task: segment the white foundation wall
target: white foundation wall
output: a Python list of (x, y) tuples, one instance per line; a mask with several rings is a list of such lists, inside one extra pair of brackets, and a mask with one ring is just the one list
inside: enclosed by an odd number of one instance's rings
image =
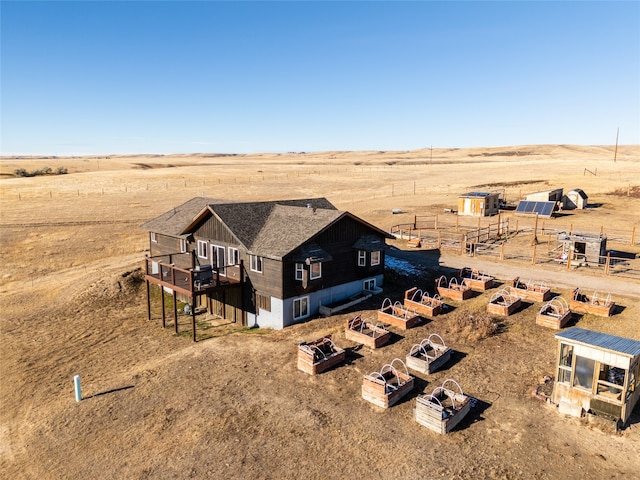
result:
[[(344, 301), (350, 297), (359, 293), (364, 289), (364, 282), (367, 280), (375, 279), (377, 288), (382, 287), (383, 281), (383, 274), (378, 275), (325, 289), (296, 297), (288, 298), (283, 300), (271, 296), (271, 312), (260, 309), (257, 315), (249, 313), (247, 315), (247, 326), (254, 327), (280, 329), (294, 324), (303, 322), (317, 315), (319, 310), (320, 306)], [(295, 300), (305, 297), (309, 297), (309, 311), (308, 315), (302, 318), (294, 320), (293, 313), (293, 305)]]

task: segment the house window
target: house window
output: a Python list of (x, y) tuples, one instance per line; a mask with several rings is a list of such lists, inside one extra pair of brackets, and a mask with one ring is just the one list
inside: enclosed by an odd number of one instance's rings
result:
[(150, 232), (150, 236), (151, 242), (156, 243), (157, 243), (157, 237), (155, 232)]
[(560, 353), (560, 358), (558, 374), (558, 382), (563, 383), (570, 384), (573, 353), (573, 346), (562, 343)]
[(363, 289), (369, 291), (375, 291), (376, 287), (376, 280), (374, 279), (368, 279), (363, 282)]
[(371, 253), (371, 264), (372, 266), (379, 265), (380, 263), (380, 251), (374, 251), (372, 252)]
[(296, 263), (295, 266), (295, 280), (303, 280), (304, 276), (304, 264), (300, 263)]
[(293, 303), (293, 312), (294, 320), (302, 319), (309, 315), (309, 297), (300, 297), (302, 298), (295, 299)]
[(360, 250), (358, 252), (358, 266), (366, 266), (366, 251)]
[(180, 251), (181, 253), (185, 253), (187, 250), (187, 244), (186, 239), (180, 239)]
[(315, 262), (310, 264), (310, 279), (316, 279), (321, 278), (322, 274), (322, 264), (319, 262)]
[(228, 265), (237, 265), (240, 263), (239, 260), (239, 253), (238, 249), (233, 247), (229, 247), (228, 250)]
[(250, 258), (250, 267), (251, 271), (262, 273), (263, 269), (263, 258), (256, 255), (251, 255)]
[(198, 240), (197, 245), (197, 251), (198, 257), (205, 259), (207, 259), (207, 243), (206, 241)]
[(587, 358), (576, 355), (575, 362), (575, 373), (573, 383), (573, 387), (580, 387), (592, 391), (593, 385), (595, 361)]

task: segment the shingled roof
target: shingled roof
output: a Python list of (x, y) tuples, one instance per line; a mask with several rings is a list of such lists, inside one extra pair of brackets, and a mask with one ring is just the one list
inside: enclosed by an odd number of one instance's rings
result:
[(152, 219), (141, 225), (141, 228), (156, 233), (172, 236), (179, 236), (186, 225), (190, 224), (193, 220), (207, 205), (222, 202), (222, 200), (202, 197), (195, 197), (181, 205), (173, 208), (159, 216)]
[[(231, 203), (219, 200), (198, 197), (142, 225), (147, 230), (174, 236), (188, 235), (201, 222), (210, 215), (217, 216), (250, 253), (274, 259), (281, 259), (336, 222), (347, 217), (364, 224), (386, 237), (387, 233), (347, 212), (337, 210), (335, 206), (325, 198), (319, 198), (257, 202)], [(378, 242), (382, 247), (385, 242)]]

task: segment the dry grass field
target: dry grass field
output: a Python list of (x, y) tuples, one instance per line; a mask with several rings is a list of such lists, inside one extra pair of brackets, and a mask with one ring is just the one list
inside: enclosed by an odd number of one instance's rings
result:
[[(237, 155), (103, 156), (68, 158), (0, 158), (0, 470), (2, 478), (22, 479), (129, 478), (378, 478), (382, 479), (467, 478), (545, 479), (568, 478), (637, 478), (640, 466), (640, 406), (626, 429), (618, 432), (608, 424), (563, 417), (551, 406), (532, 397), (531, 391), (544, 375), (553, 375), (556, 347), (552, 331), (535, 325), (536, 304), (528, 304), (514, 316), (499, 321), (497, 333), (484, 337), (461, 326), (459, 318), (483, 311), (489, 295), (484, 293), (415, 329), (395, 333), (391, 344), (374, 352), (344, 340), (344, 323), (356, 310), (274, 332), (223, 325), (202, 330), (202, 342), (191, 342), (187, 318), (179, 325), (184, 335), (174, 335), (171, 327), (163, 330), (158, 319), (147, 322), (144, 290), (136, 279), (149, 240), (138, 225), (197, 195), (241, 201), (320, 196), (384, 229), (413, 219), (414, 215), (443, 215), (444, 209), (457, 207), (457, 195), (471, 190), (503, 189), (508, 202), (545, 188), (582, 188), (596, 207), (547, 221), (597, 233), (640, 229), (640, 146), (620, 146), (615, 163), (613, 147), (544, 146), (380, 152), (339, 152)], [(362, 376), (378, 369), (433, 332), (440, 333), (456, 353), (450, 365), (432, 375), (417, 375), (415, 393), (385, 412), (360, 397)], [(541, 267), (531, 274), (546, 278), (555, 292), (568, 295), (573, 282), (611, 291), (622, 308), (610, 319), (582, 316), (577, 326), (640, 339), (640, 282), (632, 278), (610, 278), (598, 273)], [(390, 276), (384, 295), (398, 300), (407, 287), (431, 285), (438, 272), (476, 262), (503, 282), (532, 267), (528, 263), (484, 261), (450, 253), (407, 251), (405, 242), (395, 241), (397, 263), (413, 266)], [(468, 417), (452, 433), (441, 437), (413, 421), (414, 395), (431, 391), (447, 378), (455, 378), (477, 402)], [(296, 344), (329, 333), (347, 352), (347, 364), (314, 378), (295, 369)], [(20, 168), (31, 170), (66, 167), (68, 174), (15, 178), (12, 172)], [(371, 318), (384, 298), (374, 297), (356, 309)], [(74, 402), (72, 377), (81, 374), (85, 400)], [(640, 254), (640, 232), (636, 232), (636, 245), (614, 244), (608, 248)]]

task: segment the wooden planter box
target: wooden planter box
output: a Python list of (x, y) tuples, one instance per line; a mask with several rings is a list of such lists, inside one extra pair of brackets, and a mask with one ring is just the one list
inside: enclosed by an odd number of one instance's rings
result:
[[(440, 336), (436, 334), (432, 334), (426, 339), (412, 347), (406, 357), (406, 364), (408, 368), (417, 371), (421, 373), (430, 374), (439, 369), (450, 360), (452, 352), (451, 348), (446, 346)], [(431, 338), (437, 337), (440, 341), (439, 343)]]
[[(406, 372), (406, 367), (399, 359), (395, 359), (391, 364), (384, 365), (380, 372), (374, 372), (363, 377), (362, 394), (363, 399), (383, 408), (389, 408), (395, 404), (413, 389), (414, 383), (414, 378)], [(396, 362), (401, 363), (404, 367), (405, 372), (398, 371), (392, 364)]]
[(381, 309), (377, 311), (377, 317), (379, 322), (393, 326), (403, 330), (415, 327), (419, 324), (420, 320), (419, 316), (403, 307), (399, 302), (391, 306), (390, 300), (386, 298)]
[(384, 328), (370, 323), (362, 319), (359, 314), (353, 319), (348, 321), (345, 330), (345, 339), (353, 341), (362, 344), (373, 349), (378, 348), (387, 343), (390, 339), (391, 333)]
[(536, 317), (536, 324), (541, 326), (558, 330), (565, 326), (570, 320), (572, 316), (572, 312), (567, 303), (562, 297), (556, 297), (544, 305), (540, 310)]
[(484, 274), (480, 273), (479, 271), (467, 268), (463, 268), (461, 272), (461, 279), (463, 284), (467, 285), (471, 289), (477, 291), (485, 291), (493, 287), (494, 280), (491, 276)]
[(575, 289), (569, 304), (570, 309), (575, 312), (580, 313), (592, 314), (597, 316), (608, 317), (612, 315), (615, 307), (615, 302), (611, 301), (609, 295), (605, 298), (598, 298), (596, 294), (590, 296), (581, 293), (579, 289)]
[(526, 283), (519, 281), (519, 278), (515, 278), (510, 289), (510, 294), (520, 297), (522, 299), (529, 300), (535, 302), (545, 302), (551, 299), (552, 295), (551, 289), (542, 284), (530, 283)]
[(509, 294), (505, 288), (503, 290), (494, 294), (487, 305), (486, 310), (488, 313), (501, 316), (508, 316), (519, 310), (521, 306), (521, 300), (519, 297)]
[(345, 350), (338, 347), (331, 341), (331, 335), (312, 342), (303, 342), (298, 345), (297, 364), (298, 369), (312, 375), (318, 374), (331, 368), (343, 362), (345, 358)]
[(406, 291), (403, 306), (407, 309), (409, 309), (424, 317), (434, 317), (442, 313), (443, 307), (443, 301), (439, 298), (430, 297), (415, 287)]
[(450, 432), (467, 414), (470, 410), (471, 406), (471, 398), (463, 394), (461, 390), (458, 392), (441, 387), (437, 387), (431, 395), (423, 395), (416, 398), (416, 406), (414, 410), (414, 418), (420, 424), (440, 434), (444, 434)]
[(441, 297), (445, 298), (449, 298), (453, 300), (460, 301), (466, 300), (471, 297), (472, 291), (470, 287), (464, 283), (462, 284), (453, 283), (454, 278), (447, 284), (445, 277), (441, 277), (437, 282), (437, 287), (438, 293)]

